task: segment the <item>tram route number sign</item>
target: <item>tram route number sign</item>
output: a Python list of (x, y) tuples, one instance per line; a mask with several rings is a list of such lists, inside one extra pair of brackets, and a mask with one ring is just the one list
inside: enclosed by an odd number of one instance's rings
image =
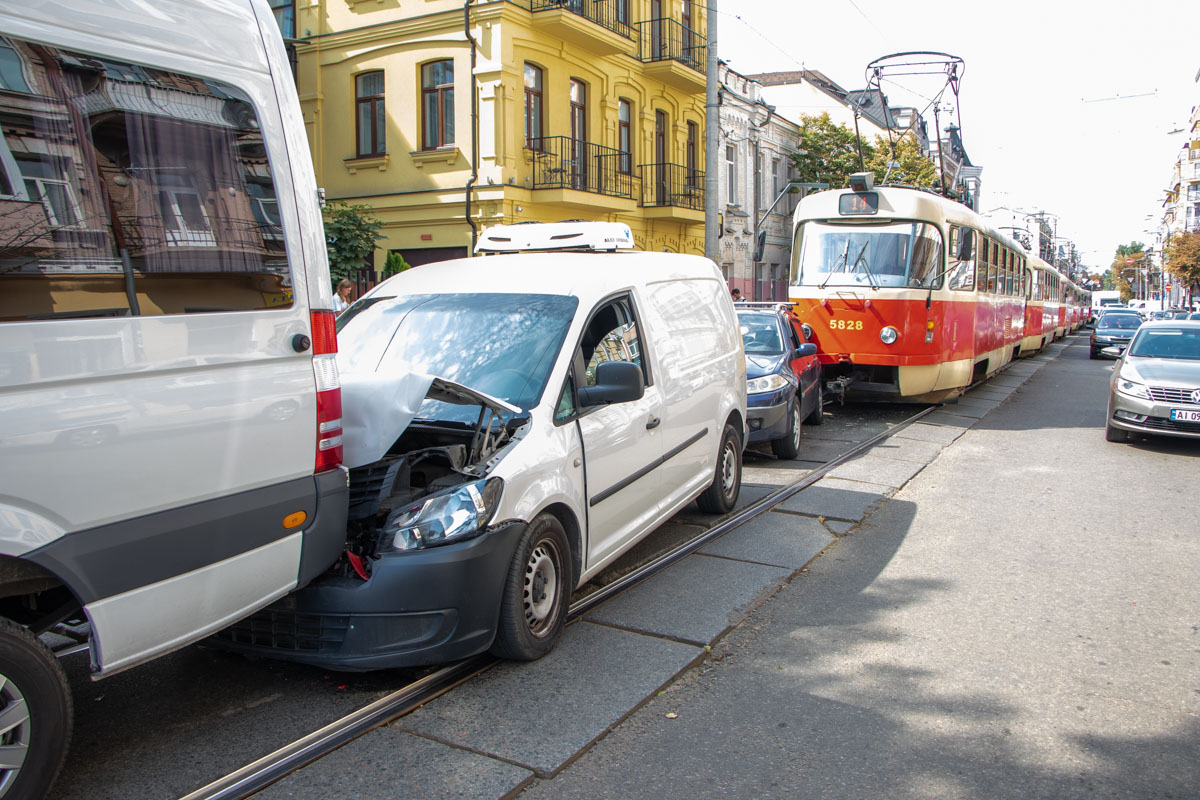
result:
[(877, 214), (879, 207), (879, 197), (877, 192), (855, 192), (841, 195), (839, 199), (839, 214), (844, 215), (866, 215)]

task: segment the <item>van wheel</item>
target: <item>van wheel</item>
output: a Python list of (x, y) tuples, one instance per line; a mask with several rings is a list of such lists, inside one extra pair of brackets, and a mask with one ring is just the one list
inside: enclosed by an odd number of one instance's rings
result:
[(65, 760), (72, 725), (72, 699), (64, 673), (50, 650), (26, 629), (7, 620), (0, 619), (0, 746), (5, 754), (0, 772), (0, 798), (42, 797), (47, 795)]
[(802, 429), (800, 402), (798, 397), (788, 415), (789, 419), (788, 430), (784, 437), (771, 440), (772, 451), (779, 459), (795, 459), (799, 453)]
[(497, 634), (490, 652), (499, 657), (512, 660), (527, 661), (538, 659), (552, 650), (561, 635), (567, 613), (569, 597), (573, 588), (572, 564), (568, 540), (560, 521), (551, 514), (540, 514), (529, 526), (519, 542), (510, 565), (502, 599)]
[(740, 490), (742, 463), (742, 448), (739, 433), (733, 425), (726, 424), (722, 436), (713, 483), (696, 499), (700, 510), (706, 513), (725, 514), (734, 509)]

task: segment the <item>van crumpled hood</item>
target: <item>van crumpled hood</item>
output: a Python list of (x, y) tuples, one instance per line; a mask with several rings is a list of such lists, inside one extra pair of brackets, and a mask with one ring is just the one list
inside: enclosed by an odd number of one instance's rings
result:
[(497, 413), (520, 414), (518, 408), (502, 400), (439, 377), (409, 372), (395, 375), (371, 372), (349, 374), (341, 376), (343, 444), (343, 465), (349, 469), (373, 463), (381, 459), (415, 418), (422, 403), (426, 398), (458, 405), (481, 405)]

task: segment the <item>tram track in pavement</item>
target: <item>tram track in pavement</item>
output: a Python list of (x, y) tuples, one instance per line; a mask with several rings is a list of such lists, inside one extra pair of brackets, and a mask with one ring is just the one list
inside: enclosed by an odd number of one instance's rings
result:
[[(181, 800), (229, 800), (251, 796), (288, 774), (329, 754), (370, 731), (401, 717), (499, 663), (494, 657), (484, 654), (441, 668), (383, 696), (376, 700), (184, 796)], [(939, 406), (931, 405), (864, 441), (854, 444), (845, 452), (824, 462), (795, 481), (782, 486), (744, 507), (731, 513), (697, 535), (675, 545), (671, 549), (578, 599), (569, 607), (568, 622), (575, 620), (612, 598), (633, 588), (715, 540), (755, 518), (769, 512), (796, 494), (815, 484), (835, 469), (852, 460), (936, 410)]]

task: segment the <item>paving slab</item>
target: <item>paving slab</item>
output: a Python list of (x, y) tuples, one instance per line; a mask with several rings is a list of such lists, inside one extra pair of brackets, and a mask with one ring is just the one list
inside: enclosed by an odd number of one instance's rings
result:
[(963, 400), (956, 404), (944, 407), (944, 411), (959, 416), (971, 417), (976, 419), (981, 418), (994, 409), (999, 405), (998, 401), (971, 398)]
[(955, 414), (947, 411), (940, 410), (932, 413), (923, 418), (923, 421), (932, 425), (938, 425), (962, 428), (968, 428), (974, 425), (978, 420), (978, 418)]
[(838, 536), (844, 535), (854, 528), (857, 523), (835, 520), (827, 520), (823, 523), (825, 527)]
[(419, 798), (430, 800), (473, 797), (501, 797), (514, 790), (534, 775), (528, 769), (417, 736), (392, 727), (384, 727), (368, 733), (326, 757), (287, 776), (254, 796), (266, 800), (371, 800)]
[(1025, 383), (1028, 379), (1018, 376), (1007, 376), (999, 375), (989, 379), (985, 385), (990, 386), (1006, 387), (1011, 388), (1017, 388)]
[(891, 439), (911, 439), (919, 441), (932, 442), (943, 445), (948, 445), (957, 439), (964, 431), (957, 428), (929, 424), (923, 421), (907, 426), (895, 435)]
[(901, 487), (925, 466), (927, 462), (901, 461), (868, 454), (852, 460), (839, 466), (828, 474), (832, 478), (841, 478), (854, 481), (866, 481), (896, 489)]
[(891, 487), (870, 483), (826, 477), (814, 485), (785, 500), (777, 509), (795, 513), (857, 522), (863, 518), (869, 510), (892, 492)]
[[(739, 510), (755, 503), (778, 488), (779, 485), (752, 480), (747, 477), (742, 484), (735, 510)], [(695, 502), (691, 502), (670, 519), (673, 523), (701, 525), (706, 528), (712, 526), (715, 516), (701, 511)]]
[[(989, 388), (981, 387), (972, 390), (966, 394), (964, 399), (974, 399), (997, 400), (1002, 401), (1010, 397), (1015, 389)], [(954, 405), (949, 403), (946, 405)]]
[(926, 464), (938, 456), (943, 448), (941, 444), (933, 442), (927, 442), (895, 436), (878, 443), (868, 452), (877, 457), (903, 461), (911, 461)]
[(792, 569), (693, 554), (647, 581), (613, 599), (587, 615), (588, 620), (703, 645), (713, 641), (761, 598), (791, 574)]
[(806, 476), (813, 470), (822, 466), (824, 462), (812, 461), (795, 462), (789, 462), (789, 467), (783, 467), (769, 462), (764, 465), (744, 468), (743, 475), (743, 486), (748, 482), (777, 488), (781, 486), (790, 485), (797, 482)]
[(772, 512), (757, 517), (702, 548), (700, 553), (789, 568), (793, 570), (803, 567), (833, 541), (834, 537), (827, 528), (814, 518)]
[[(540, 660), (526, 663), (504, 662), (394, 723), (398, 728), (523, 765), (541, 774), (552, 774), (577, 752), (587, 746), (704, 651), (699, 647), (581, 621), (569, 626), (556, 648)], [(409, 797), (424, 797), (419, 791)]]

